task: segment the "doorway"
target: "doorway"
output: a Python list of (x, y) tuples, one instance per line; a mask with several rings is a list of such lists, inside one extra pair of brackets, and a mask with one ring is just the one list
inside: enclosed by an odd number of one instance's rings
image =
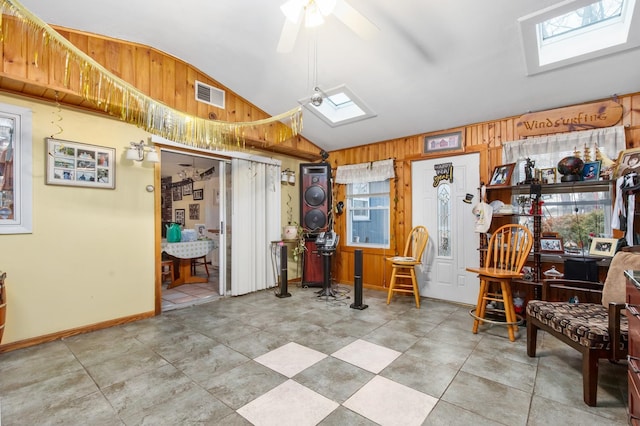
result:
[[(425, 256), (425, 265), (417, 272), (421, 295), (428, 297), (472, 305), (476, 303), (479, 283), (476, 276), (466, 271), (466, 267), (472, 265), (476, 266), (479, 262), (479, 235), (474, 232), (474, 216), (471, 210), (478, 200), (479, 176), (479, 154), (469, 154), (457, 156), (412, 162), (412, 174), (413, 226), (420, 225), (426, 226), (430, 234)], [(472, 202), (468, 203), (468, 194), (473, 196)]]
[[(192, 275), (203, 281), (171, 287), (170, 280), (165, 280), (161, 285), (162, 312), (214, 300), (225, 294), (227, 275), (226, 263), (227, 254), (226, 230), (221, 226), (226, 223), (227, 199), (224, 189), (228, 176), (227, 168), (224, 160), (203, 155), (161, 149), (161, 199), (160, 212), (162, 237), (165, 238), (166, 230), (171, 223), (179, 223), (183, 230), (192, 230), (195, 239), (211, 239), (214, 243), (214, 248), (202, 259), (197, 259), (191, 270)], [(162, 253), (163, 259), (168, 255)]]

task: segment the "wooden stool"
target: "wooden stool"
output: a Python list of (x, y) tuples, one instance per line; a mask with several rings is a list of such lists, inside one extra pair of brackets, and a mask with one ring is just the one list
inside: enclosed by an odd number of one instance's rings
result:
[[(511, 280), (514, 276), (509, 276), (505, 278), (498, 278), (494, 277), (480, 276), (480, 287), (477, 305), (472, 315), (474, 318), (473, 333), (477, 335), (479, 325), (484, 322), (496, 324), (506, 325), (508, 329), (508, 333), (510, 341), (515, 341), (515, 334), (518, 330), (518, 325), (522, 323), (522, 317), (518, 318), (515, 312), (511, 289)], [(493, 320), (486, 317), (487, 313), (494, 313), (495, 311), (504, 315), (505, 320)], [(495, 286), (493, 289), (492, 284)]]
[(174, 280), (174, 276), (173, 261), (171, 260), (165, 260), (161, 262), (161, 280), (163, 284), (167, 279), (168, 278), (170, 279), (170, 283), (173, 284)]
[[(485, 265), (479, 268), (466, 268), (467, 271), (477, 273), (480, 281), (478, 300), (476, 307), (470, 311), (470, 315), (474, 318), (473, 333), (477, 333), (480, 324), (485, 322), (506, 325), (510, 341), (515, 341), (515, 334), (518, 330), (518, 325), (521, 320), (516, 315), (511, 290), (511, 280), (522, 276), (521, 271), (530, 252), (533, 242), (533, 235), (525, 226), (517, 224), (509, 224), (501, 227), (492, 234), (488, 244)], [(492, 313), (496, 311), (504, 315), (504, 320), (494, 320), (486, 317), (486, 313)], [(505, 305), (502, 307), (496, 306), (500, 304)], [(492, 304), (487, 307), (488, 302)]]

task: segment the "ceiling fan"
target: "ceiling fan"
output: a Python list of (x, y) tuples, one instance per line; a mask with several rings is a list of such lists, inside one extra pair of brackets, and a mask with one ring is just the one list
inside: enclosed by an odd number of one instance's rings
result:
[(277, 49), (278, 52), (283, 53), (290, 52), (293, 48), (300, 28), (304, 19), (305, 27), (315, 27), (320, 25), (324, 22), (324, 18), (332, 14), (358, 35), (365, 39), (371, 38), (379, 29), (364, 16), (350, 5), (344, 0), (289, 0), (282, 5), (281, 9), (286, 18), (281, 34)]

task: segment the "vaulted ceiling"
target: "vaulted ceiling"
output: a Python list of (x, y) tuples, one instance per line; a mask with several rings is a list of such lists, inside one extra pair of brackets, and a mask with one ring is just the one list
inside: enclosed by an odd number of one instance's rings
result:
[(328, 151), (411, 135), (447, 129), (469, 124), (611, 97), (616, 94), (640, 92), (640, 49), (634, 49), (532, 76), (527, 75), (517, 19), (553, 4), (557, 0), (490, 0), (424, 1), (347, 0), (352, 6), (371, 21), (379, 30), (371, 39), (362, 39), (335, 17), (330, 15), (324, 25), (315, 30), (302, 28), (291, 52), (279, 54), (276, 50), (285, 18), (280, 9), (285, 0), (164, 0), (146, 1), (112, 0), (105, 2), (82, 0), (21, 0), (24, 6), (48, 23), (149, 45), (190, 63), (269, 114), (275, 115), (295, 107), (300, 99), (311, 96), (315, 84), (324, 90), (345, 84), (375, 112), (374, 118), (338, 127), (330, 127), (312, 114), (305, 113), (303, 135), (316, 145)]

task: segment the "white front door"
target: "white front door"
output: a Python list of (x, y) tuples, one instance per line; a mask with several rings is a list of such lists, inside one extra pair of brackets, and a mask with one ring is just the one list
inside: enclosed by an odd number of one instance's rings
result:
[[(479, 261), (479, 234), (474, 232), (475, 218), (471, 210), (479, 200), (479, 154), (469, 154), (458, 156), (412, 162), (412, 174), (413, 226), (424, 225), (429, 232), (429, 240), (425, 253), (423, 266), (417, 270), (421, 296), (474, 305), (477, 300), (479, 283), (476, 275), (469, 273), (464, 269), (468, 266), (478, 267)], [(465, 202), (468, 193), (474, 197), (469, 202)]]

